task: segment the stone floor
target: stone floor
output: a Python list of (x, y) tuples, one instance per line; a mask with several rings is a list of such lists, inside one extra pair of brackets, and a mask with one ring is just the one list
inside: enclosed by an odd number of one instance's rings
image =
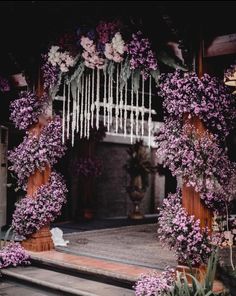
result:
[(58, 247), (55, 249), (68, 253), (81, 256), (85, 256), (98, 259), (103, 259), (117, 262), (162, 270), (167, 266), (176, 266), (176, 261), (173, 252), (169, 251), (168, 248), (163, 248), (157, 237), (157, 224), (144, 224), (142, 225), (136, 225), (107, 229), (95, 230), (83, 232), (77, 232), (63, 235), (65, 239), (70, 241), (68, 247)]

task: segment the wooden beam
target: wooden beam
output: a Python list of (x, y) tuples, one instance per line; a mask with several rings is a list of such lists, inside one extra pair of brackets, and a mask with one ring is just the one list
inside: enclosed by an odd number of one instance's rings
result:
[(226, 35), (216, 37), (210, 41), (205, 40), (204, 43), (204, 47), (203, 56), (206, 57), (211, 57), (225, 55), (232, 54), (236, 54), (236, 33), (232, 34)]

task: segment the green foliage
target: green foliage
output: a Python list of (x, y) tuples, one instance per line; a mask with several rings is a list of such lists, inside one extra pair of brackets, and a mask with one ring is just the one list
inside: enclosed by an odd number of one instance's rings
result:
[(199, 282), (197, 278), (192, 274), (187, 275), (191, 278), (192, 282), (193, 283), (189, 284), (186, 275), (183, 273), (178, 272), (177, 277), (175, 283), (173, 287), (167, 294), (167, 296), (216, 296), (214, 295), (220, 296), (227, 295), (231, 296), (226, 291), (219, 293), (214, 293), (212, 290), (215, 277), (218, 258), (218, 253), (216, 249), (215, 251), (213, 251), (209, 259), (205, 278), (203, 282)]

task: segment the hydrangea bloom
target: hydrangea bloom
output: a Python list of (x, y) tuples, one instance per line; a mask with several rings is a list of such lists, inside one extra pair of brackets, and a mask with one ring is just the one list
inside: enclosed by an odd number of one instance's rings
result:
[(35, 123), (38, 122), (38, 118), (41, 113), (42, 113), (44, 109), (45, 101), (44, 99), (41, 99), (32, 92), (28, 92), (24, 91), (20, 93), (20, 97), (12, 102), (11, 101), (10, 107), (10, 111), (11, 113), (10, 118), (14, 123), (16, 127), (22, 130), (25, 130)]
[(162, 296), (167, 295), (167, 294), (171, 289), (174, 283), (175, 277), (175, 273), (174, 269), (166, 268), (165, 272), (160, 273), (156, 273), (144, 274), (139, 278), (134, 287), (135, 291), (135, 296)]
[(11, 266), (26, 265), (30, 264), (30, 260), (29, 262), (30, 257), (29, 256), (19, 243), (10, 243), (5, 247), (3, 247), (0, 251), (0, 269), (5, 268)]
[(129, 53), (131, 59), (130, 61), (130, 65), (131, 69), (141, 69), (141, 72), (145, 79), (147, 77), (150, 70), (156, 70), (157, 68), (157, 60), (155, 56), (155, 53), (152, 51), (150, 41), (146, 38), (144, 38), (143, 34), (140, 30), (138, 32), (132, 35), (132, 38), (128, 45), (128, 55)]
[(123, 56), (126, 50), (126, 48), (124, 40), (123, 40), (121, 35), (118, 31), (113, 38), (111, 43), (106, 43), (105, 45), (105, 49), (104, 54), (107, 59), (112, 60), (117, 63), (118, 63), (122, 62), (124, 58)]
[(47, 184), (40, 186), (34, 196), (27, 196), (19, 201), (16, 205), (16, 208), (13, 217), (12, 225), (14, 232), (20, 235), (26, 236), (26, 237), (35, 232), (44, 226), (51, 222), (61, 213), (61, 209), (63, 205), (66, 201), (66, 195), (67, 191), (65, 183), (61, 175), (53, 171)]
[(163, 204), (160, 211), (158, 222), (159, 227), (158, 232), (160, 240), (171, 249), (173, 249), (175, 252), (179, 262), (187, 265), (189, 261), (193, 265), (199, 264), (204, 262), (205, 264), (211, 252), (211, 242), (207, 229), (201, 229), (199, 220), (195, 220), (194, 216), (189, 216), (186, 211), (181, 204), (182, 197), (179, 190), (176, 194), (169, 194), (167, 198), (163, 200)]

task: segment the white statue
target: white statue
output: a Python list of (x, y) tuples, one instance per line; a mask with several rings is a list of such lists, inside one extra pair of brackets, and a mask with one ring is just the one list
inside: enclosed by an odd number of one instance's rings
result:
[(55, 247), (56, 246), (68, 246), (66, 245), (70, 242), (68, 240), (64, 240), (63, 237), (63, 232), (60, 228), (56, 227), (57, 228), (53, 228), (51, 229), (52, 239)]

